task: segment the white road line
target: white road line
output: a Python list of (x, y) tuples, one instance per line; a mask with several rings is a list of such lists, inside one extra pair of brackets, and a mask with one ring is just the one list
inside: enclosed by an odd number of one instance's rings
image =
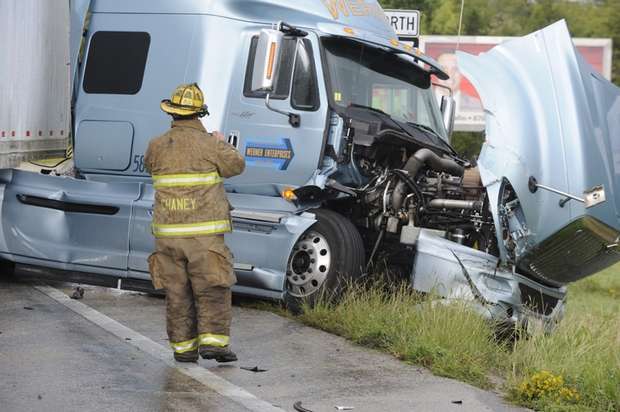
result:
[(182, 366), (173, 360), (171, 350), (155, 342), (149, 338), (125, 326), (113, 319), (78, 301), (72, 299), (64, 293), (50, 286), (33, 286), (39, 291), (103, 329), (117, 337), (122, 341), (160, 360), (170, 367), (174, 368), (195, 380), (217, 393), (237, 403), (254, 412), (284, 412), (284, 410), (258, 398), (244, 389), (233, 384), (202, 367), (192, 364)]

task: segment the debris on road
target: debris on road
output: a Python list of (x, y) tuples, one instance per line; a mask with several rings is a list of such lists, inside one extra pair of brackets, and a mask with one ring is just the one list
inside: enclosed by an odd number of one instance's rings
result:
[(303, 407), (301, 401), (298, 401), (293, 405), (295, 410), (299, 412), (314, 412), (310, 410)]
[(78, 287), (75, 288), (71, 296), (71, 299), (80, 300), (83, 298), (85, 291), (83, 288), (78, 286)]
[(23, 308), (23, 309), (31, 311), (35, 309), (34, 308), (26, 306), (24, 307)]
[(354, 407), (350, 406), (335, 406), (336, 409), (340, 411), (349, 411), (354, 410)]
[(240, 369), (257, 373), (265, 372), (269, 370), (265, 369), (262, 369), (257, 366), (253, 367), (240, 367)]
[(458, 400), (456, 401), (452, 401), (452, 404), (461, 405), (463, 404), (463, 401), (462, 400)]

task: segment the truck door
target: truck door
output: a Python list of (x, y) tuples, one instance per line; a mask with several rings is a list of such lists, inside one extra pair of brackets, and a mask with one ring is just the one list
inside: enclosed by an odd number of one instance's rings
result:
[[(170, 119), (159, 107), (159, 102), (166, 97), (181, 83), (199, 81), (201, 77), (202, 40), (197, 35), (201, 15), (145, 14), (105, 13), (94, 13), (91, 24), (82, 83), (76, 107), (76, 165), (83, 174), (109, 180), (135, 181), (138, 187), (126, 233), (128, 238), (126, 267), (130, 277), (148, 279), (147, 257), (154, 249), (154, 241), (150, 228), (153, 204), (153, 191), (144, 163), (144, 154), (150, 140), (166, 131), (170, 125)], [(166, 28), (175, 27), (173, 35)]]
[(246, 158), (246, 170), (244, 174), (226, 182), (244, 192), (243, 187), (253, 186), (261, 194), (265, 194), (265, 187), (282, 185), (301, 186), (307, 183), (317, 169), (321, 158), (327, 115), (327, 98), (324, 88), (319, 87), (318, 79), (322, 78), (322, 69), (315, 63), (320, 62), (318, 36), (311, 34), (304, 39), (290, 38), (285, 39), (283, 49), (283, 67), (274, 92), (271, 97), (271, 106), (282, 111), (297, 113), (301, 118), (301, 125), (297, 128), (291, 127), (287, 117), (268, 109), (265, 104), (265, 94), (251, 92), (251, 72), (254, 61), (258, 36), (254, 32), (248, 36), (244, 53), (248, 53), (245, 64), (237, 68), (237, 76), (244, 80), (231, 88), (230, 104), (227, 118), (224, 123), (224, 130), (232, 141), (238, 141), (237, 146)]

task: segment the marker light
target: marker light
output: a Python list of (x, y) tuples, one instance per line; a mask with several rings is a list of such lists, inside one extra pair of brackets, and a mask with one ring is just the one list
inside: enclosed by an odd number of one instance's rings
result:
[(282, 198), (290, 202), (297, 200), (297, 196), (295, 195), (294, 190), (289, 188), (290, 189), (285, 189), (282, 193)]
[(270, 81), (272, 79), (275, 60), (275, 57), (277, 45), (275, 42), (272, 42), (270, 47), (268, 65), (267, 73), (267, 77)]

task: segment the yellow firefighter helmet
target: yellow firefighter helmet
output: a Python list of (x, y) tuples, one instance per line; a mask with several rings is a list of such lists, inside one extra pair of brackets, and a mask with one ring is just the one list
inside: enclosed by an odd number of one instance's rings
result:
[(176, 88), (170, 100), (167, 99), (162, 101), (160, 106), (163, 111), (171, 115), (184, 116), (194, 116), (203, 117), (209, 114), (207, 106), (204, 102), (204, 97), (203, 93), (197, 84), (193, 83), (194, 84), (184, 84)]

